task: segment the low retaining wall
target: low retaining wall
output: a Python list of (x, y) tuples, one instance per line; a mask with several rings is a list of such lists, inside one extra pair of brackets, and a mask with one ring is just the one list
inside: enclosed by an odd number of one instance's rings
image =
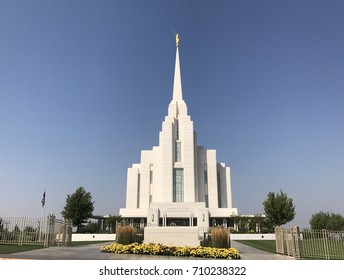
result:
[(275, 240), (275, 235), (274, 233), (272, 234), (230, 234), (230, 239), (233, 240)]
[(196, 247), (200, 245), (199, 235), (198, 230), (199, 232), (199, 227), (146, 227), (144, 230), (144, 243), (160, 243), (169, 246), (189, 246)]
[(116, 234), (77, 234), (73, 233), (72, 236), (72, 242), (75, 241), (114, 241), (116, 238)]
[[(116, 234), (79, 234), (73, 233), (72, 236), (72, 241), (115, 241), (116, 239)], [(275, 240), (275, 234), (230, 234), (230, 239), (233, 240)], [(167, 232), (163, 234), (169, 236), (170, 236), (166, 242), (172, 241), (171, 240), (171, 236), (173, 236), (172, 239), (176, 239), (176, 232), (170, 233)], [(148, 243), (153, 241), (152, 237), (151, 236)], [(182, 240), (181, 243), (185, 242), (187, 240)], [(157, 235), (153, 233), (154, 237), (155, 236)], [(174, 230), (177, 227), (173, 227)], [(144, 238), (147, 240), (148, 242), (148, 239)], [(182, 228), (185, 229), (185, 227)], [(158, 227), (161, 228), (163, 227)], [(157, 243), (159, 242), (154, 242)]]

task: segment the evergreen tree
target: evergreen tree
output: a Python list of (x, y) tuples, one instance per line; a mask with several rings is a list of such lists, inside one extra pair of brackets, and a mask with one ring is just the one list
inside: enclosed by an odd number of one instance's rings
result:
[(72, 195), (67, 195), (66, 201), (66, 205), (61, 213), (64, 219), (68, 219), (72, 221), (73, 225), (77, 227), (77, 232), (80, 232), (81, 225), (84, 223), (92, 216), (94, 209), (91, 193), (86, 191), (83, 187), (79, 187)]

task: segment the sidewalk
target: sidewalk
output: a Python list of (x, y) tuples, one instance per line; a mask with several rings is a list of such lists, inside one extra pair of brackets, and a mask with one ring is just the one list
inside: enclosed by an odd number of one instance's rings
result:
[(241, 256), (242, 260), (294, 260), (294, 258), (287, 256), (278, 254), (274, 254), (257, 249), (241, 243), (232, 240), (231, 242), (231, 246), (239, 251)]
[[(104, 245), (109, 244), (108, 242), (103, 244), (96, 244), (74, 247), (53, 247), (29, 251), (4, 255), (0, 255), (0, 259), (25, 259), (48, 260), (173, 260), (190, 259), (188, 258), (165, 256), (138, 255), (132, 254), (121, 254), (101, 253), (100, 248)], [(273, 254), (259, 250), (237, 242), (232, 240), (232, 247), (238, 250), (243, 260), (293, 260), (293, 258), (276, 254)], [(189, 258), (193, 260), (196, 259), (205, 260), (204, 258)], [(212, 261), (217, 259), (208, 259)]]

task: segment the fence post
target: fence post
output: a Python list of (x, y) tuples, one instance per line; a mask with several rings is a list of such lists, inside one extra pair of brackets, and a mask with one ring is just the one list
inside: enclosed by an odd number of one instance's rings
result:
[(21, 221), (19, 230), (20, 230), (19, 236), (19, 240), (18, 245), (22, 246), (23, 245), (24, 231), (24, 223), (25, 217), (21, 217)]
[(65, 220), (64, 223), (64, 240), (63, 245), (66, 246), (70, 246), (72, 241), (72, 222), (69, 220)]
[(291, 228), (292, 239), (292, 243), (294, 248), (293, 249), (293, 257), (299, 259), (300, 257), (299, 237), (299, 227), (295, 227), (297, 226)]
[(50, 225), (49, 227), (50, 223), (50, 219), (49, 216), (44, 219), (45, 221), (45, 228), (44, 232), (45, 232), (43, 244), (44, 247), (49, 247), (49, 235)]
[(324, 229), (322, 231), (323, 235), (324, 245), (325, 255), (325, 257), (328, 261), (330, 258), (328, 244), (327, 231), (328, 230)]
[(275, 239), (276, 249), (276, 253), (284, 254), (283, 234), (283, 230), (282, 227), (275, 227)]
[(54, 241), (55, 235), (54, 237), (55, 227), (55, 216), (51, 214), (49, 215), (48, 216), (48, 240), (47, 245), (48, 247), (52, 245)]

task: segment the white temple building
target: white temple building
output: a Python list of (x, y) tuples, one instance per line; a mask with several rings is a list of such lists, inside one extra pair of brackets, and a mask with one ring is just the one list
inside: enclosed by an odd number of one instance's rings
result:
[(159, 145), (150, 150), (141, 150), (141, 162), (134, 164), (128, 169), (127, 180), (126, 207), (120, 209), (120, 214), (124, 219), (133, 223), (140, 223), (148, 226), (196, 226), (200, 227), (219, 226), (229, 226), (231, 222), (231, 217), (238, 214), (237, 209), (232, 207), (232, 199), (230, 169), (223, 163), (217, 163), (216, 150), (209, 150), (197, 145), (197, 140), (193, 122), (188, 114), (187, 106), (183, 98), (179, 56), (179, 38), (177, 33), (176, 38), (176, 53), (173, 92), (172, 99), (168, 108), (168, 113), (162, 124), (162, 128), (159, 134)]

